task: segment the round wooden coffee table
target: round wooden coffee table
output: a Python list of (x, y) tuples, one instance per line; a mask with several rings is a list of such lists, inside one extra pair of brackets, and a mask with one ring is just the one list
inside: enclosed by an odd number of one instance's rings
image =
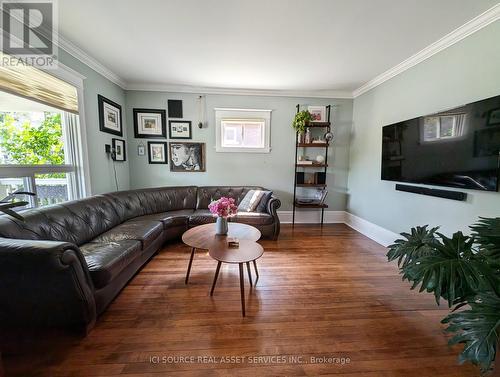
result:
[[(188, 284), (190, 272), (196, 249), (201, 249), (208, 250), (213, 242), (226, 241), (226, 237), (238, 238), (240, 241), (245, 240), (256, 241), (260, 239), (262, 233), (256, 228), (250, 225), (228, 222), (228, 232), (227, 236), (216, 235), (215, 230), (215, 223), (200, 225), (186, 231), (182, 236), (182, 241), (184, 243), (192, 248), (187, 270), (185, 281), (185, 284)], [(258, 273), (255, 262), (254, 262), (257, 278), (258, 280)], [(250, 270), (248, 269), (249, 276), (251, 281)]]
[(211, 290), (210, 295), (212, 297), (214, 291), (222, 263), (239, 264), (239, 269), (240, 289), (242, 314), (245, 318), (244, 276), (243, 269), (243, 264), (246, 263), (249, 274), (250, 284), (252, 286), (250, 271), (250, 267), (249, 263), (253, 262), (256, 269), (256, 263), (255, 261), (263, 255), (264, 251), (263, 247), (255, 241), (245, 240), (239, 240), (239, 248), (230, 248), (228, 245), (226, 240), (219, 240), (212, 243), (209, 249), (209, 255), (218, 262)]

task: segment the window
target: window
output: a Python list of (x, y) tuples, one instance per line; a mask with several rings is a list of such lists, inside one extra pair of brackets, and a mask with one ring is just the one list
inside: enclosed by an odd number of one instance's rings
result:
[(30, 207), (53, 204), (78, 198), (84, 196), (83, 176), (78, 152), (79, 148), (78, 115), (61, 110), (24, 98), (0, 91), (0, 200), (16, 191), (26, 191), (33, 192), (37, 196), (19, 197), (30, 202)]
[(215, 109), (216, 119), (216, 152), (237, 152), (266, 153), (270, 153), (270, 120), (271, 110), (232, 109)]
[(465, 114), (457, 114), (453, 115), (445, 115), (425, 117), (423, 127), (423, 141), (428, 142), (456, 138), (462, 136), (464, 133)]

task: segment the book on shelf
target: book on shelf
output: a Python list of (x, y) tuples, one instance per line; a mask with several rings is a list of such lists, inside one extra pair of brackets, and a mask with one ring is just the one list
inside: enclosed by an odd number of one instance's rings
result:
[(298, 160), (297, 163), (297, 165), (312, 165), (313, 163), (313, 161), (311, 160)]

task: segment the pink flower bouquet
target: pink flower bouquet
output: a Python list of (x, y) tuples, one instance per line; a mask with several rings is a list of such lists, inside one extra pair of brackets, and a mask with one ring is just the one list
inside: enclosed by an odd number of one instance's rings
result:
[(226, 218), (237, 214), (237, 207), (233, 198), (222, 197), (217, 200), (210, 203), (208, 207), (211, 213), (218, 217)]

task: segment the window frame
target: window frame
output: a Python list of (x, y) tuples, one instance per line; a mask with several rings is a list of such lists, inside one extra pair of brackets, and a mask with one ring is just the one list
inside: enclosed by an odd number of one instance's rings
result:
[[(69, 156), (65, 154), (66, 163), (60, 165), (43, 164), (37, 165), (7, 164), (0, 164), (0, 178), (23, 178), (26, 186), (24, 189), (36, 193), (36, 187), (35, 176), (39, 174), (58, 173), (67, 173), (68, 185), (68, 196), (73, 199), (82, 198), (91, 194), (90, 176), (87, 141), (85, 118), (84, 99), (84, 88), (83, 81), (86, 77), (59, 62), (58, 68), (49, 70), (43, 69), (42, 70), (72, 85), (76, 88), (78, 101), (78, 114), (74, 114), (61, 110), (61, 116), (63, 127), (63, 134), (66, 152), (73, 154), (74, 162)], [(66, 143), (67, 131), (67, 122), (74, 122), (74, 134), (70, 149)], [(30, 203), (32, 207), (37, 207), (36, 201), (30, 198)], [(67, 163), (69, 161), (73, 162), (71, 164)]]
[[(216, 144), (215, 148), (217, 153), (271, 153), (271, 116), (272, 110), (256, 109), (219, 108), (215, 108), (215, 122)], [(223, 134), (222, 136), (223, 128), (222, 124), (224, 120), (238, 121), (238, 120), (250, 122), (255, 121), (264, 122), (264, 134), (263, 136), (264, 146), (256, 148), (252, 147), (237, 146), (233, 147), (223, 146), (222, 144)]]

